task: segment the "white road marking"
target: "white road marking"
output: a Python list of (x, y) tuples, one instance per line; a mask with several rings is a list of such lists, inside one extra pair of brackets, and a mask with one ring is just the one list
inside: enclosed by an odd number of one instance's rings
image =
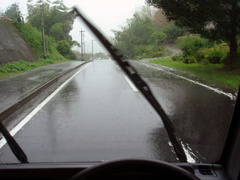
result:
[[(89, 64), (85, 65), (78, 71), (67, 80), (60, 86), (49, 96), (41, 103), (29, 114), (13, 128), (10, 132), (10, 133), (13, 137), (19, 130), (23, 128), (23, 126), (27, 124), (33, 117), (35, 115), (56, 95), (59, 91), (77, 75), (89, 65), (91, 63), (87, 63)], [(6, 139), (3, 137), (0, 141), (0, 150), (6, 143)]]
[(130, 86), (133, 90), (133, 91), (137, 92), (138, 90), (136, 87), (128, 77), (124, 75), (124, 77)]
[(144, 63), (140, 63), (148, 67), (154, 68), (155, 69), (160, 70), (164, 72), (178, 77), (179, 78), (183, 79), (195, 84), (202, 86), (215, 92), (219, 94), (220, 94), (224, 95), (228, 97), (232, 100), (236, 100), (236, 96), (233, 95), (233, 94), (222, 91), (218, 89), (214, 88), (211, 87), (201, 83), (187, 78), (182, 76), (178, 75), (177, 74), (166, 71), (159, 67), (159, 68), (157, 67), (148, 65)]

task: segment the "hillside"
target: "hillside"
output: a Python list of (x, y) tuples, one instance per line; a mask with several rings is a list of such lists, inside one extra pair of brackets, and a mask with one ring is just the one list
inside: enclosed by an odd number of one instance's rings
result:
[(16, 29), (11, 23), (4, 20), (0, 19), (0, 64), (2, 64), (8, 62), (13, 62), (21, 60), (30, 61), (34, 61), (40, 58), (34, 53), (30, 47), (21, 37)]

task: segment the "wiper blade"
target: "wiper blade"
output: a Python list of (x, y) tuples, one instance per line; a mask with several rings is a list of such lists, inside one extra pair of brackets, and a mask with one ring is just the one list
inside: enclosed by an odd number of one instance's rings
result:
[(175, 152), (180, 162), (187, 162), (187, 158), (182, 146), (180, 144), (177, 140), (175, 134), (174, 136), (174, 131), (175, 131), (172, 124), (170, 120), (165, 112), (152, 93), (149, 87), (148, 86), (141, 78), (138, 74), (136, 70), (126, 61), (124, 61), (122, 57), (117, 50), (100, 32), (82, 15), (77, 8), (74, 8), (74, 10), (77, 14), (84, 22), (95, 35), (99, 40), (105, 47), (121, 68), (124, 71), (134, 84), (157, 112), (161, 118), (170, 140), (173, 146)]
[(15, 140), (11, 135), (6, 128), (2, 123), (0, 120), (0, 132), (2, 133), (8, 144), (13, 153), (21, 163), (28, 163), (28, 160), (26, 154), (24, 152)]

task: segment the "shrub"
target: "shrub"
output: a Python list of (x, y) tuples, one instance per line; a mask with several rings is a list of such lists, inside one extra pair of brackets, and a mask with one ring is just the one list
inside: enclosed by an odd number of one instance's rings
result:
[(149, 43), (154, 43), (152, 44), (156, 43), (157, 40), (157, 43), (161, 44), (164, 40), (165, 38), (166, 40), (167, 35), (165, 33), (161, 32), (154, 32), (151, 36), (150, 41), (149, 39)]
[(205, 59), (202, 59), (201, 63), (205, 65), (209, 64), (209, 61), (208, 60), (204, 58)]
[(183, 55), (176, 55), (172, 57), (172, 61), (182, 61), (183, 59)]
[(186, 36), (182, 36), (177, 38), (177, 40), (176, 44), (179, 49), (181, 49), (186, 56), (196, 56), (198, 51), (203, 48), (205, 48), (209, 46), (209, 41), (206, 39), (199, 37), (201, 36), (195, 35), (190, 35)]
[(203, 50), (199, 50), (196, 55), (195, 57), (196, 57), (197, 62), (202, 62), (205, 58), (205, 57), (208, 53), (208, 49), (201, 49)]
[(57, 46), (58, 53), (59, 51), (60, 53), (61, 54), (66, 57), (68, 54), (69, 56), (69, 54), (71, 50), (70, 44), (65, 40), (60, 40), (62, 41), (58, 41)]
[(190, 64), (195, 63), (197, 62), (195, 57), (193, 56), (188, 56), (183, 58), (183, 62), (186, 64)]
[(70, 50), (69, 54), (65, 57), (67, 57), (67, 59), (76, 60), (77, 58), (76, 54), (71, 50)]
[(211, 49), (205, 57), (210, 63), (215, 64), (222, 63), (227, 59), (227, 55), (226, 51), (222, 50), (218, 48), (219, 49)]
[(152, 53), (150, 56), (150, 57), (155, 58), (156, 57), (160, 57), (164, 55), (166, 53), (163, 51), (157, 51), (159, 52)]

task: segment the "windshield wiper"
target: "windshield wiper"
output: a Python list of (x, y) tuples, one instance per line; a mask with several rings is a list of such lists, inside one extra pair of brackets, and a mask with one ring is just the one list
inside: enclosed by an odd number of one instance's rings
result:
[(153, 95), (150, 89), (147, 84), (143, 81), (136, 71), (128, 62), (123, 60), (122, 56), (118, 53), (117, 49), (97, 30), (79, 11), (76, 7), (74, 10), (77, 14), (84, 22), (95, 35), (108, 51), (121, 68), (124, 71), (134, 84), (157, 112), (161, 118), (170, 140), (172, 144), (176, 154), (180, 162), (187, 162), (187, 158), (182, 146), (180, 144), (177, 140), (175, 135), (174, 134), (175, 131), (171, 122), (167, 115), (161, 106)]
[(26, 154), (24, 152), (15, 140), (11, 135), (4, 125), (3, 125), (1, 121), (0, 122), (0, 132), (2, 133), (8, 144), (13, 153), (21, 163), (28, 163), (28, 160)]

